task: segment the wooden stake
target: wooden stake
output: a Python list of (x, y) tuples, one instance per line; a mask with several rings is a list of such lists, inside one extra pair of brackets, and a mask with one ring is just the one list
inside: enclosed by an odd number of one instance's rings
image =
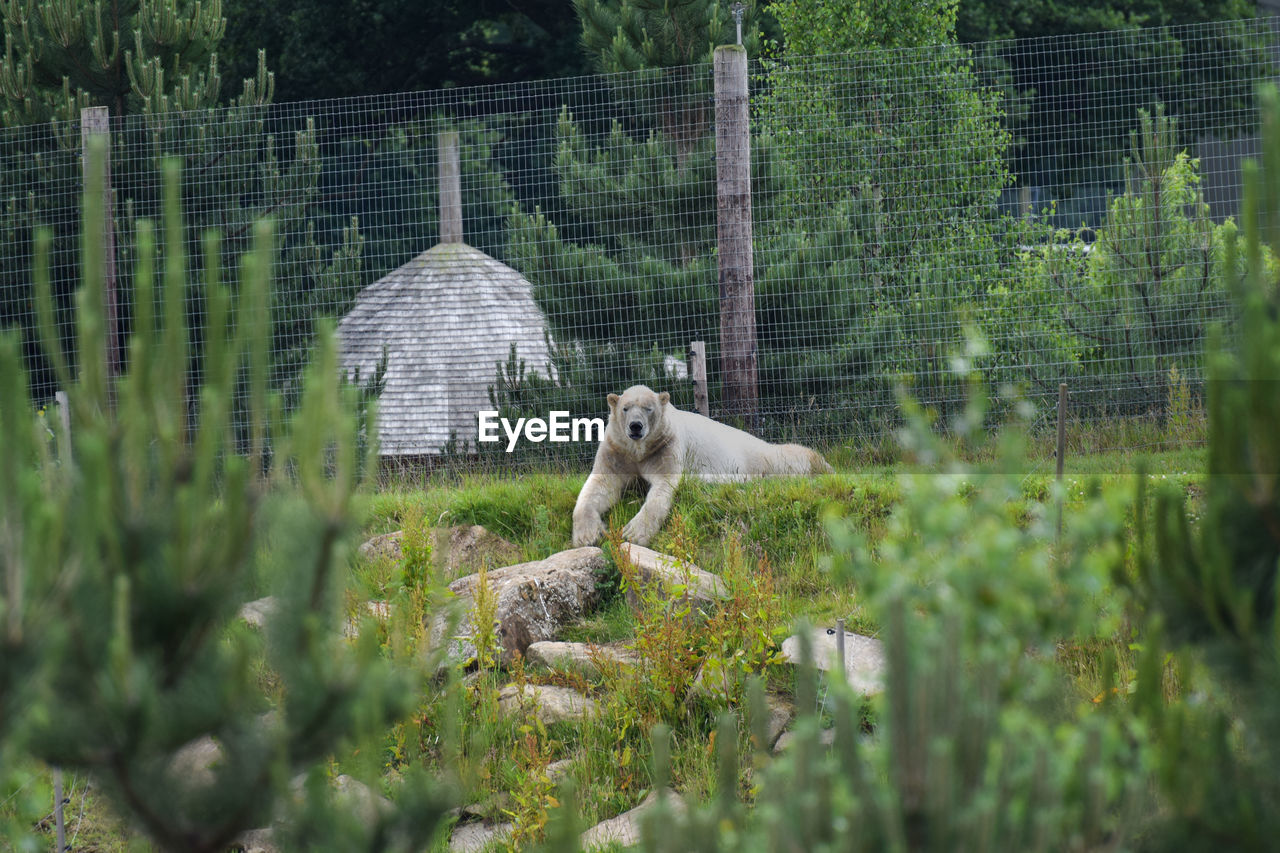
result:
[(1059, 491), (1057, 513), (1057, 538), (1061, 539), (1063, 524), (1063, 498), (1061, 492), (1061, 486), (1063, 479), (1066, 443), (1066, 425), (1068, 392), (1066, 383), (1060, 383), (1059, 388), (1056, 463), (1056, 480), (1059, 486)]
[(705, 417), (709, 417), (709, 399), (707, 385), (705, 341), (692, 341), (689, 346), (688, 359), (689, 375), (694, 387), (694, 398), (696, 411)]

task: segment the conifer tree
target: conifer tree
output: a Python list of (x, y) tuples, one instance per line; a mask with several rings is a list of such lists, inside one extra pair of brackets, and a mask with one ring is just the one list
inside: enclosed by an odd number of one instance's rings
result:
[[(79, 114), (87, 106), (108, 106), (113, 118), (112, 180), (114, 187), (122, 335), (135, 308), (130, 297), (137, 217), (159, 214), (159, 167), (165, 155), (179, 155), (189, 165), (183, 195), (192, 226), (182, 237), (193, 248), (205, 227), (217, 227), (223, 234), (224, 263), (248, 250), (253, 221), (268, 212), (280, 221), (281, 278), (291, 284), (275, 293), (276, 385), (292, 388), (309, 348), (317, 285), (355, 292), (359, 284), (361, 240), (352, 226), (333, 236), (318, 235), (311, 216), (318, 201), (319, 164), (315, 133), (309, 125), (281, 141), (264, 132), (275, 80), (260, 53), (257, 71), (225, 109), (219, 107), (221, 81), (216, 50), (227, 26), (218, 0), (122, 0), (108, 9), (94, 0), (51, 0), (47, 3), (3, 0), (4, 55), (0, 65), (0, 121), (11, 129), (0, 137), (0, 167), (10, 179), (0, 197), (0, 233), (10, 237), (0, 249), (0, 322), (17, 322), (27, 330), (26, 358), (37, 398), (46, 399), (54, 390), (51, 366), (34, 345), (29, 288), (30, 255), (25, 254), (37, 224), (53, 227), (52, 264), (56, 318), (67, 347), (70, 342), (76, 220), (73, 211), (81, 180)], [(197, 269), (204, 258), (192, 252)]]
[[(1188, 506), (1185, 496), (1168, 489), (1156, 492), (1153, 511), (1138, 518), (1137, 574), (1133, 582), (1143, 604), (1149, 633), (1137, 701), (1148, 722), (1164, 739), (1156, 771), (1169, 807), (1152, 838), (1172, 849), (1265, 849), (1280, 832), (1280, 788), (1274, 771), (1280, 756), (1280, 600), (1277, 595), (1280, 566), (1280, 460), (1280, 396), (1274, 392), (1280, 369), (1280, 275), (1272, 259), (1280, 252), (1280, 94), (1269, 84), (1261, 94), (1263, 163), (1246, 162), (1240, 245), (1226, 240), (1228, 288), (1235, 294), (1239, 316), (1238, 334), (1211, 336), (1208, 355), (1207, 410), (1209, 421), (1209, 453), (1202, 505)], [(1161, 689), (1163, 636), (1206, 661), (1216, 679), (1213, 701), (1166, 704)], [(1245, 257), (1241, 268), (1231, 257), (1239, 252)]]
[[(901, 376), (912, 377), (912, 394), (929, 403), (959, 400), (959, 389), (949, 385), (948, 354), (964, 346), (964, 318), (987, 289), (1010, 283), (1002, 271), (1013, 259), (1018, 239), (1009, 232), (1020, 225), (1001, 218), (998, 204), (1002, 188), (1011, 181), (1003, 159), (1009, 140), (1001, 126), (998, 93), (983, 90), (954, 39), (956, 0), (794, 0), (769, 4), (783, 33), (784, 49), (767, 71), (768, 89), (759, 102), (762, 122), (778, 141), (779, 157), (796, 168), (780, 206), (779, 218), (814, 232), (847, 227), (846, 239), (858, 246), (844, 283), (858, 316), (850, 332), (868, 347), (867, 371), (886, 386)], [(831, 219), (831, 210), (853, 210), (848, 220)]]
[[(349, 643), (339, 626), (352, 497), (361, 480), (360, 424), (350, 388), (339, 387), (332, 334), (322, 334), (291, 427), (276, 432), (269, 460), (265, 454), (269, 414), (280, 405), (267, 383), (272, 232), (268, 222), (255, 227), (253, 252), (243, 263), (238, 300), (221, 280), (217, 236), (205, 238), (203, 384), (191, 389), (185, 367), (192, 345), (184, 315), (191, 286), (182, 252), (176, 163), (167, 170), (163, 275), (158, 274), (151, 223), (139, 222), (138, 303), (127, 368), (113, 381), (99, 360), (85, 359), (73, 374), (55, 333), (47, 263), (48, 231), (37, 237), (35, 290), (41, 336), (70, 403), (70, 433), (38, 429), (13, 330), (0, 334), (0, 438), (5, 450), (0, 482), (0, 710), (0, 748), (85, 773), (129, 822), (165, 851), (223, 851), (245, 830), (272, 825), (281, 849), (418, 850), (430, 839), (443, 810), (417, 781), (399, 789), (399, 804), (358, 818), (333, 797), (328, 761), (371, 755), (371, 778), (383, 769), (377, 744), (363, 741), (410, 709), (421, 680), (380, 658), (375, 642)], [(82, 352), (98, 351), (103, 342), (101, 242), (87, 238), (76, 328)], [(240, 606), (263, 591), (275, 595), (262, 637), (239, 620)], [(250, 443), (240, 452), (230, 399), (237, 384), (249, 389)], [(102, 196), (87, 195), (85, 234), (101, 234)], [(192, 758), (197, 744), (215, 752), (214, 760)]]

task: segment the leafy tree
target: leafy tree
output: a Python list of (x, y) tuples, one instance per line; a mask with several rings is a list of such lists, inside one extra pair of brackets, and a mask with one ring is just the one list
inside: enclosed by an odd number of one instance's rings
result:
[[(419, 678), (380, 659), (375, 640), (352, 645), (338, 631), (346, 538), (353, 532), (351, 501), (363, 469), (356, 450), (365, 427), (356, 417), (352, 389), (339, 389), (332, 335), (323, 334), (292, 425), (277, 432), (270, 461), (265, 458), (268, 419), (280, 400), (268, 387), (270, 326), (267, 320), (273, 236), (268, 222), (255, 228), (253, 253), (245, 261), (237, 300), (220, 280), (218, 237), (206, 237), (204, 347), (195, 356), (184, 318), (188, 292), (175, 164), (167, 170), (163, 283), (157, 287), (153, 229), (140, 222), (136, 282), (140, 297), (127, 370), (113, 381), (100, 360), (86, 358), (73, 376), (54, 328), (46, 230), (37, 235), (36, 295), (42, 340), (69, 396), (71, 430), (49, 436), (36, 425), (13, 330), (0, 335), (0, 436), (6, 450), (0, 478), (3, 583), (0, 670), (0, 736), (7, 751), (90, 774), (99, 790), (162, 850), (223, 851), (245, 830), (276, 824), (277, 840), (288, 849), (421, 850), (444, 812), (418, 780), (400, 789), (401, 805), (359, 820), (334, 795), (327, 778), (331, 759), (373, 755), (373, 773), (381, 770), (378, 747), (363, 740), (410, 710)], [(84, 240), (84, 285), (78, 296), (77, 332), (82, 352), (98, 352), (104, 344), (102, 243), (93, 236)], [(237, 611), (259, 589), (276, 596), (263, 638), (242, 623)], [(249, 446), (239, 452), (231, 392), (242, 383), (248, 392)], [(101, 234), (104, 197), (91, 191), (86, 198), (85, 235)], [(202, 385), (188, 388), (186, 362), (194, 356), (204, 362)], [(217, 751), (217, 761), (192, 762), (192, 747), (203, 742)], [(98, 146), (89, 172), (100, 176), (104, 151)]]
[(782, 196), (774, 227), (813, 236), (838, 232), (846, 248), (845, 260), (829, 270), (840, 278), (800, 285), (805, 289), (842, 289), (848, 307), (830, 319), (845, 325), (846, 346), (866, 352), (857, 373), (888, 402), (887, 390), (897, 376), (913, 376), (914, 393), (931, 402), (955, 401), (958, 393), (948, 380), (947, 357), (962, 344), (964, 314), (987, 289), (1000, 285), (1004, 259), (1011, 259), (1018, 225), (1000, 217), (999, 197), (1010, 178), (1002, 160), (1009, 140), (1000, 123), (997, 96), (979, 86), (963, 52), (953, 45), (955, 0), (920, 3), (796, 0), (771, 6), (783, 33), (784, 48), (767, 72), (768, 92), (760, 101), (763, 123), (778, 145), (778, 158), (794, 168), (788, 187)]
[(1154, 115), (1140, 111), (1140, 129), (1131, 136), (1132, 153), (1125, 166), (1125, 193), (1113, 199), (1093, 242), (1065, 231), (1025, 256), (1026, 286), (992, 295), (991, 335), (1007, 334), (1018, 343), (1024, 375), (1046, 390), (1077, 376), (1089, 390), (1079, 403), (1092, 407), (1094, 393), (1116, 414), (1163, 416), (1171, 400), (1171, 380), (1177, 375), (1197, 382), (1202, 377), (1204, 334), (1213, 323), (1229, 320), (1227, 291), (1222, 284), (1230, 274), (1224, 247), (1236, 232), (1234, 222), (1214, 225), (1199, 189), (1198, 162), (1177, 145), (1177, 123), (1158, 107)]

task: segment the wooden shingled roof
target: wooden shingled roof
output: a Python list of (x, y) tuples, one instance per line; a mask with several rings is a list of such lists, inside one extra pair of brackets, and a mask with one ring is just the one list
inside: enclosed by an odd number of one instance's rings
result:
[(385, 350), (387, 357), (384, 389), (379, 400), (380, 453), (384, 456), (428, 455), (438, 453), (452, 435), (475, 446), (478, 411), (491, 408), (487, 389), (494, 384), (499, 362), (506, 364), (512, 343), (529, 371), (547, 375), (549, 359), (545, 317), (533, 299), (531, 284), (513, 269), (463, 242), (449, 242), (436, 245), (363, 290), (338, 326), (342, 366), (349, 374), (358, 369), (362, 381), (372, 375)]

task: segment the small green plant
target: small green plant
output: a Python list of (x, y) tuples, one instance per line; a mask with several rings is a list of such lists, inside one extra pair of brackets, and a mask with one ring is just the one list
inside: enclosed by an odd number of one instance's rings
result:
[(432, 527), (426, 522), (421, 506), (412, 505), (405, 514), (402, 524), (401, 555), (400, 564), (402, 584), (408, 589), (424, 589), (435, 581), (434, 562), (434, 541)]
[(473, 607), (469, 616), (474, 629), (472, 642), (476, 650), (476, 664), (481, 671), (486, 673), (494, 670), (498, 662), (500, 651), (497, 633), (497, 599), (496, 594), (489, 582), (487, 567), (482, 565), (477, 574)]
[(1203, 410), (1193, 392), (1187, 377), (1174, 365), (1170, 367), (1167, 381), (1168, 399), (1166, 406), (1166, 432), (1172, 442), (1185, 444), (1198, 439), (1203, 439), (1205, 422)]
[(744, 699), (748, 678), (762, 673), (782, 659), (776, 635), (782, 625), (781, 598), (776, 589), (773, 572), (767, 557), (760, 557), (754, 570), (750, 569), (739, 537), (731, 534), (725, 544), (725, 569), (722, 575), (729, 595), (708, 619), (705, 632), (707, 642), (701, 673), (703, 686), (718, 700), (737, 705)]
[(684, 583), (646, 582), (621, 547), (621, 531), (610, 530), (608, 535), (625, 591), (635, 600), (635, 637), (631, 647), (640, 659), (635, 673), (626, 676), (620, 684), (608, 685), (634, 713), (641, 732), (660, 722), (672, 723), (682, 716), (684, 698), (695, 676), (701, 659), (699, 615), (695, 612), (689, 590), (690, 556), (697, 548), (682, 515), (676, 511), (667, 524), (673, 553), (685, 573)]
[(561, 804), (555, 795), (555, 784), (546, 771), (558, 744), (549, 737), (545, 726), (535, 715), (519, 727), (514, 756), (519, 768), (517, 776), (518, 783), (511, 792), (512, 807), (508, 811), (514, 825), (510, 838), (511, 848), (516, 849), (542, 840), (546, 830), (550, 810), (559, 808)]

